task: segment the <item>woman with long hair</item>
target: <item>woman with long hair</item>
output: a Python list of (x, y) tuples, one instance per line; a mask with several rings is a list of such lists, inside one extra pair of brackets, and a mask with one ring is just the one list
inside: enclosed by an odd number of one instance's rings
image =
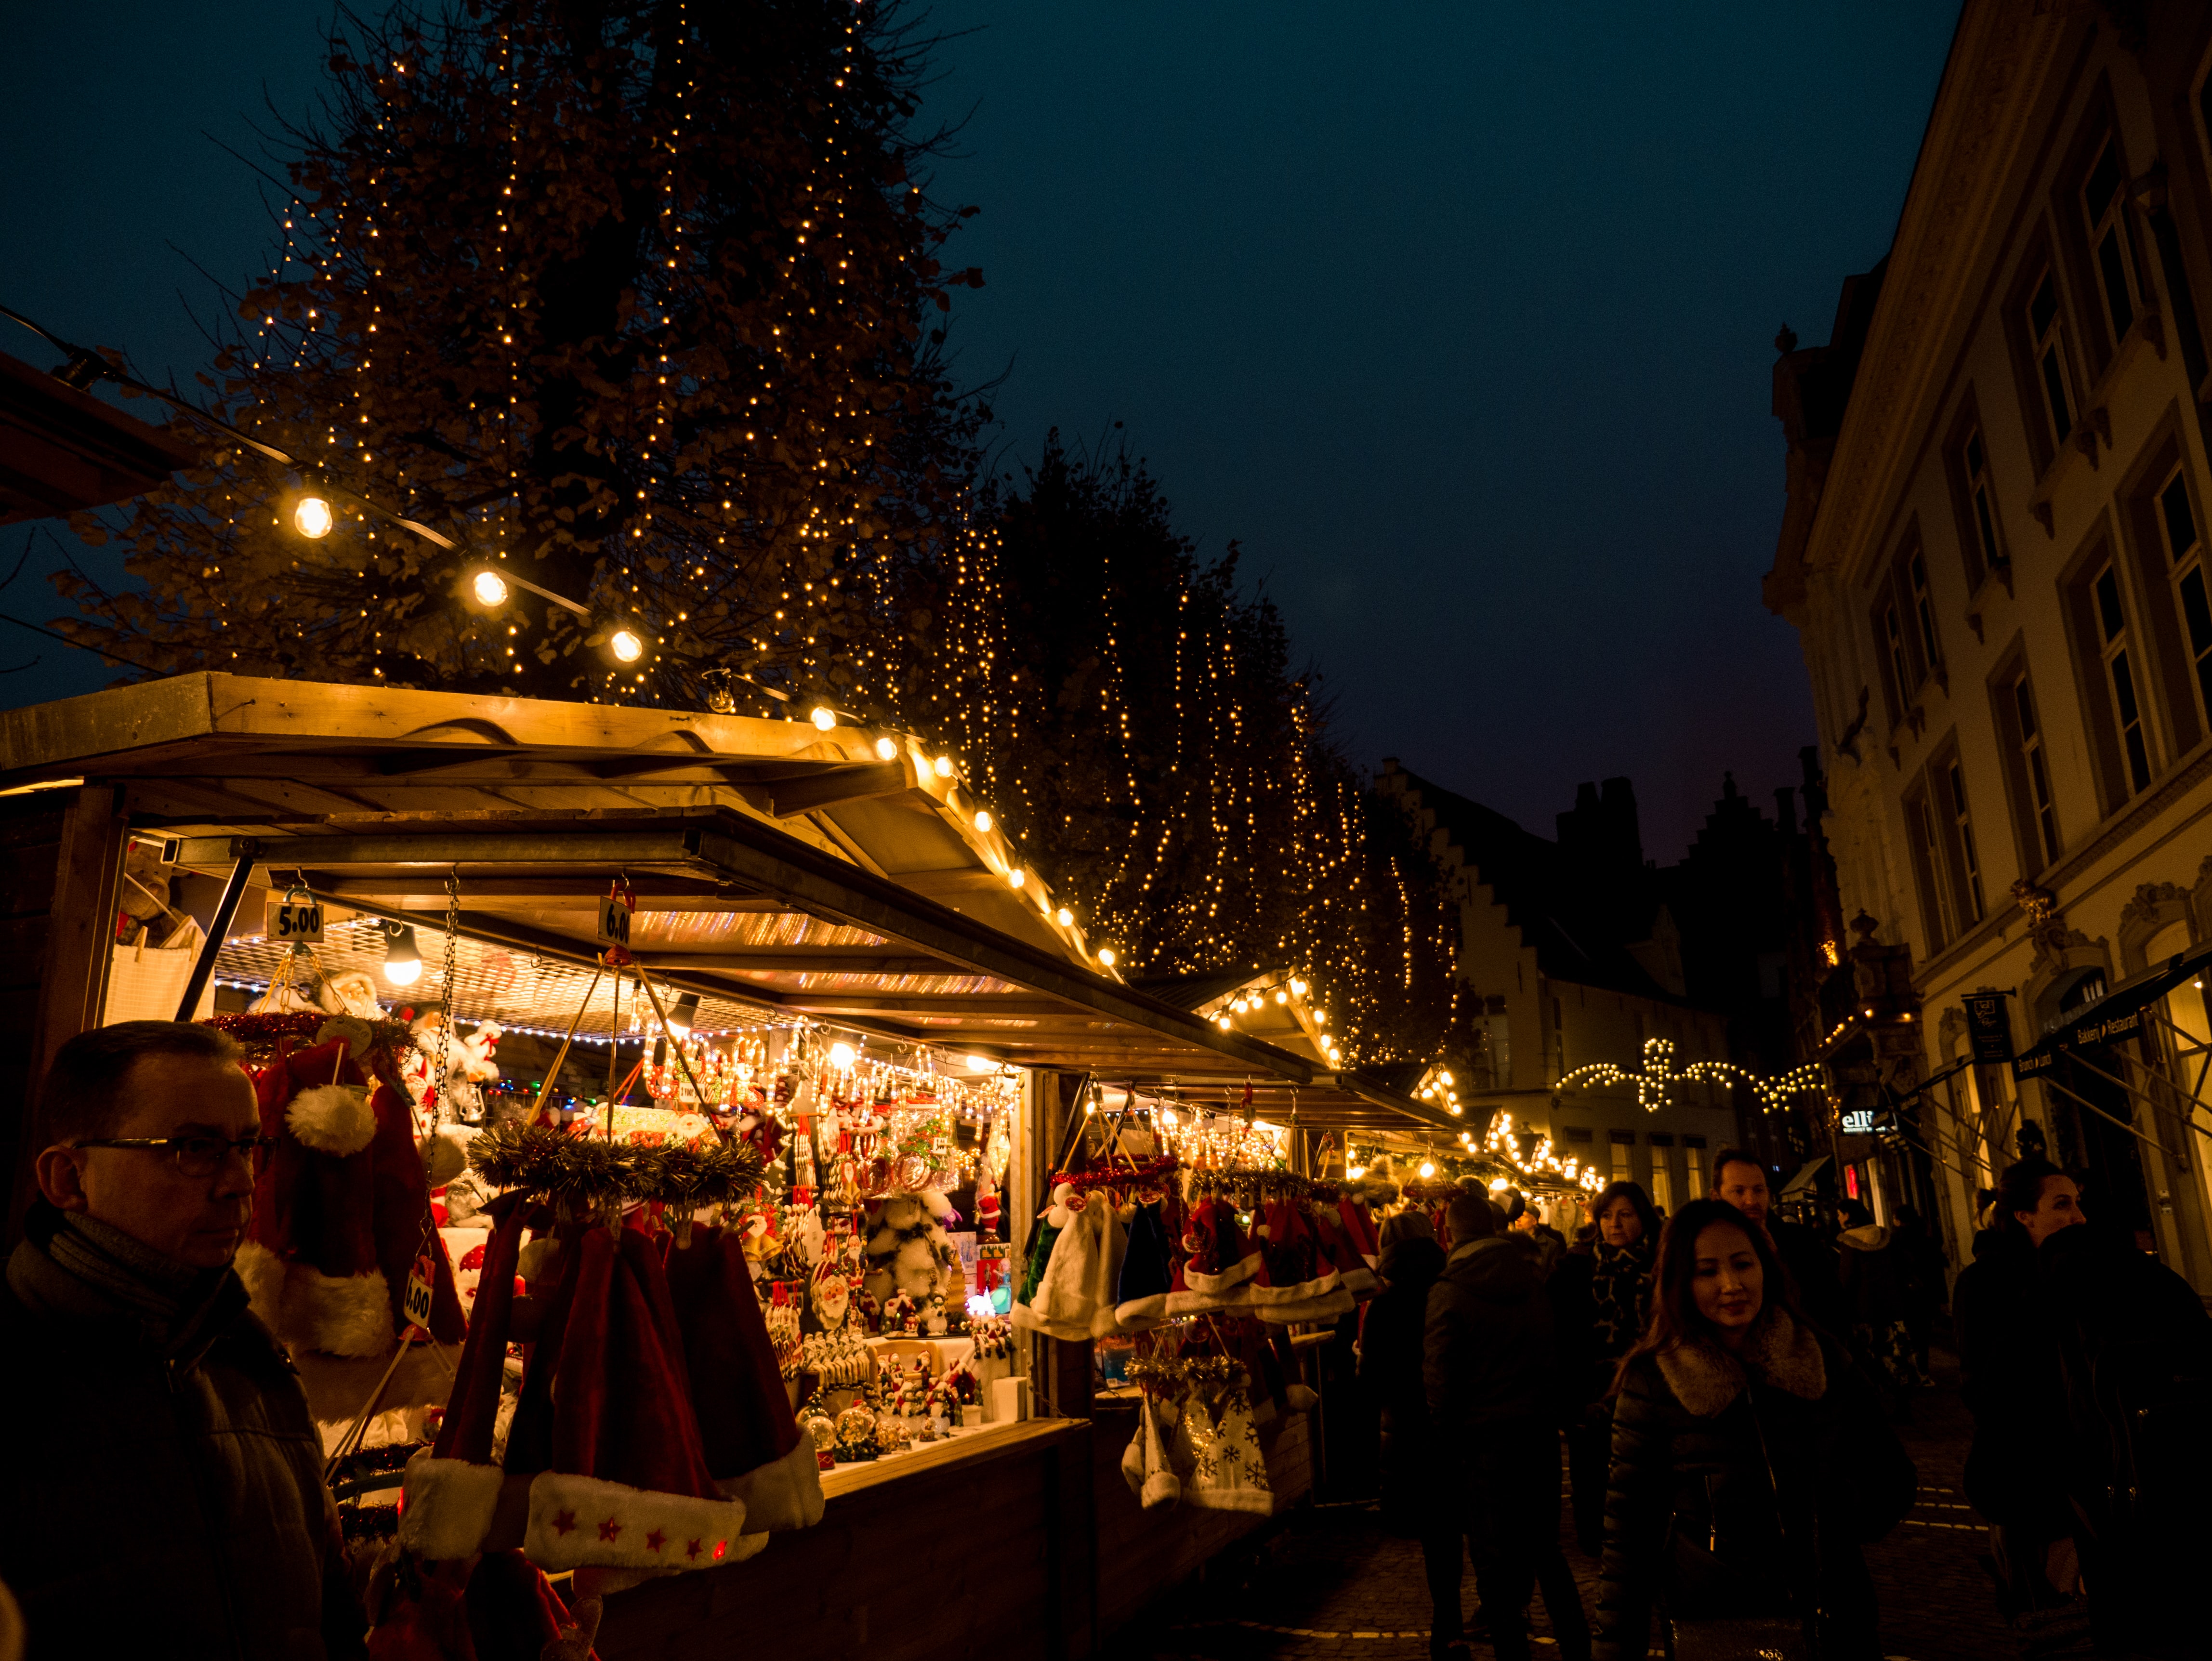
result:
[(1595, 1235), (1566, 1253), (1548, 1283), (1553, 1303), (1555, 1335), (1565, 1388), (1564, 1407), (1574, 1524), (1578, 1544), (1584, 1554), (1595, 1558), (1601, 1549), (1606, 1487), (1611, 1441), (1612, 1388), (1620, 1360), (1640, 1336), (1647, 1317), (1660, 1226), (1653, 1204), (1639, 1183), (1616, 1180), (1598, 1195), (1589, 1208)]
[(1877, 1609), (1860, 1547), (1887, 1534), (1913, 1505), (1917, 1476), (1874, 1391), (1838, 1342), (1812, 1327), (1790, 1305), (1772, 1244), (1730, 1204), (1701, 1199), (1683, 1206), (1662, 1235), (1649, 1325), (1620, 1364), (1600, 1598), (1600, 1661), (1642, 1661), (1655, 1608), (1669, 1625), (1669, 1652), (1724, 1656), (1769, 1652), (1835, 1661), (1878, 1661)]

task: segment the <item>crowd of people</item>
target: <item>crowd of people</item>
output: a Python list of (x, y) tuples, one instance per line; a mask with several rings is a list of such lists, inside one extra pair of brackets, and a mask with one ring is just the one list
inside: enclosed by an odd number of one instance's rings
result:
[[(1432, 1603), (1431, 1655), (1465, 1655), (1462, 1567), (1471, 1561), (1486, 1637), (1502, 1661), (1531, 1656), (1530, 1609), (1540, 1595), (1560, 1661), (1632, 1661), (1661, 1644), (1674, 1657), (1877, 1661), (1881, 1612), (1862, 1548), (1894, 1530), (1915, 1504), (1921, 1481), (1898, 1433), (1930, 1378), (1929, 1342), (1948, 1301), (1974, 1432), (1966, 1497), (1991, 1524), (1992, 1615), (2019, 1632), (2025, 1653), (2179, 1657), (2207, 1652), (2186, 1567), (2212, 1543), (2198, 1494), (2212, 1463), (2201, 1399), (2212, 1378), (2212, 1321), (2191, 1287), (2124, 1236), (2091, 1227), (2074, 1179), (2039, 1158), (2013, 1165), (1988, 1199), (1972, 1263), (1948, 1289), (1942, 1250), (1908, 1208), (1881, 1225), (1856, 1198), (1838, 1204), (1830, 1230), (1778, 1216), (1769, 1170), (1752, 1153), (1725, 1149), (1713, 1159), (1709, 1193), (1663, 1220), (1639, 1184), (1617, 1181), (1597, 1196), (1573, 1244), (1542, 1224), (1519, 1193), (1465, 1189), (1445, 1208), (1443, 1241), (1426, 1214), (1412, 1209), (1388, 1220), (1381, 1237), (1379, 1293), (1359, 1334), (1360, 1373), (1380, 1414), (1382, 1512), (1391, 1531), (1420, 1542)], [(1600, 1565), (1595, 1609), (1586, 1609), (1560, 1539), (1562, 1451), (1575, 1548)]]

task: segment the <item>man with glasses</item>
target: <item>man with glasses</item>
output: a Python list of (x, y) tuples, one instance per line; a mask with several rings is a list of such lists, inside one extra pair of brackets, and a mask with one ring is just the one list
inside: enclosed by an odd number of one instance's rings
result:
[(322, 1443), (288, 1358), (248, 1309), (246, 1291), (229, 1266), (248, 1226), (256, 1176), (267, 1154), (254, 1092), (234, 1043), (211, 1027), (142, 1020), (81, 1033), (58, 1051), (41, 1092), (38, 1191), (0, 1293), (0, 1407), (11, 1441), (0, 1460), (0, 1575), (22, 1603), (30, 1657), (166, 1652), (228, 1657), (345, 1658), (364, 1654), (362, 1612), (347, 1579), (331, 1499), (321, 1479)]

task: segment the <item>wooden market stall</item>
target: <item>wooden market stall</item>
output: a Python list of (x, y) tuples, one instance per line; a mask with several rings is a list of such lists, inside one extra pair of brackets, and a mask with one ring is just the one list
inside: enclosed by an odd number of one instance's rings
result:
[[(827, 1025), (886, 1052), (941, 1057), (955, 1070), (1019, 1068), (1027, 1082), (1012, 1153), (1008, 1218), (1034, 1214), (1073, 1125), (1111, 1083), (1125, 1098), (1165, 1089), (1193, 1110), (1237, 1109), (1293, 1128), (1301, 1159), (1324, 1136), (1387, 1126), (1454, 1134), (1443, 1112), (1335, 1064), (1304, 993), (1266, 1003), (1263, 1040), (1224, 1020), (1229, 984), (1132, 985), (1003, 833), (960, 772), (908, 733), (653, 709), (581, 705), (195, 673), (0, 714), (0, 826), (13, 1063), (0, 1072), (0, 1142), (12, 1153), (11, 1235), (27, 1196), (27, 1158), (40, 1145), (29, 1092), (60, 1042), (113, 1015), (118, 914), (192, 919), (209, 940), (191, 958), (177, 1008), (204, 1008), (210, 982), (261, 986), (282, 970), (263, 923), (270, 896), (313, 896), (331, 920), (321, 953), (334, 968), (374, 969), (399, 924), (417, 928), (424, 964), (453, 964), (425, 983), (477, 1018), (557, 1027), (606, 947), (603, 901), (617, 881), (637, 896), (628, 949), (658, 984), (726, 1018)], [(1047, 1339), (1025, 1360), (1048, 1418), (996, 1425), (896, 1461), (828, 1474), (824, 1519), (752, 1561), (647, 1585), (610, 1600), (603, 1655), (702, 1654), (736, 1621), (806, 1652), (860, 1642), (889, 1656), (963, 1655), (991, 1618), (1053, 1634), (1046, 1652), (1084, 1655), (1146, 1599), (1263, 1517), (1214, 1513), (1141, 1520), (1114, 1469), (1129, 1429), (1110, 1408), (1092, 1438), (1090, 1346)], [(1299, 1413), (1267, 1439), (1279, 1509), (1308, 1491), (1317, 1439)], [(990, 1522), (994, 1544), (963, 1556), (940, 1536), (948, 1505)], [(945, 1560), (919, 1601), (900, 1607), (900, 1553)], [(599, 1023), (587, 996), (571, 1028)]]

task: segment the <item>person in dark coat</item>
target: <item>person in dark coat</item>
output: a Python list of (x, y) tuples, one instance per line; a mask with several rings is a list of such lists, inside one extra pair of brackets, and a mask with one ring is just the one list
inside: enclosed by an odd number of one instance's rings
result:
[(1594, 1559), (1601, 1552), (1605, 1496), (1610, 1455), (1613, 1384), (1620, 1360), (1640, 1336), (1647, 1316), (1660, 1224), (1654, 1207), (1640, 1184), (1618, 1180), (1600, 1193), (1590, 1207), (1596, 1233), (1590, 1242), (1568, 1250), (1549, 1281), (1565, 1390), (1563, 1398), (1573, 1517), (1578, 1547)]
[(1550, 1307), (1535, 1247), (1521, 1237), (1502, 1232), (1498, 1212), (1483, 1195), (1464, 1191), (1450, 1201), (1446, 1222), (1455, 1245), (1428, 1299), (1424, 1377), (1429, 1416), (1449, 1493), (1457, 1497), (1492, 1643), (1500, 1661), (1527, 1661), (1531, 1655), (1527, 1609), (1533, 1592), (1540, 1584), (1561, 1661), (1586, 1661), (1590, 1651), (1587, 1618), (1559, 1542), (1560, 1463), (1557, 1415), (1560, 1386)]
[(256, 1317), (230, 1262), (246, 1227), (260, 1139), (259, 1110), (234, 1044), (211, 1028), (173, 1022), (130, 1022), (82, 1033), (60, 1048), (44, 1085), (42, 1119), (49, 1141), (35, 1159), (39, 1191), (0, 1292), (0, 1409), (15, 1436), (0, 1469), (0, 1575), (21, 1601), (31, 1658), (161, 1655), (310, 1661), (365, 1654), (363, 1613), (347, 1579), (331, 1496), (321, 1481), (322, 1443), (289, 1361)]
[(1893, 1412), (1901, 1418), (1909, 1416), (1911, 1393), (1926, 1386), (1906, 1323), (1916, 1269), (1907, 1248), (1885, 1226), (1876, 1224), (1863, 1202), (1846, 1198), (1838, 1208), (1838, 1277), (1843, 1307), (1849, 1319), (1848, 1335), (1888, 1398)]
[(2203, 1407), (2212, 1389), (2212, 1320), (2187, 1282), (2121, 1236), (2088, 1226), (2075, 1182), (2044, 1159), (2030, 1157), (2003, 1173), (1995, 1208), (1997, 1222), (1954, 1289), (1966, 1402), (1977, 1421), (1966, 1475), (1969, 1499), (1996, 1525), (2008, 1615), (2058, 1609), (2086, 1593), (2089, 1621), (2101, 1652), (2174, 1658), (2203, 1654), (2203, 1618), (2195, 1582), (2212, 1549), (2202, 1497), (2212, 1482), (2212, 1448)]
[(1431, 1655), (1465, 1654), (1462, 1588), (1464, 1558), (1460, 1530), (1445, 1497), (1429, 1421), (1424, 1377), (1424, 1336), (1428, 1293), (1443, 1267), (1445, 1256), (1425, 1214), (1408, 1211), (1386, 1220), (1380, 1232), (1377, 1272), (1384, 1286), (1365, 1307), (1360, 1343), (1359, 1378), (1379, 1411), (1381, 1427), (1381, 1500), (1385, 1526), (1398, 1536), (1419, 1539), (1432, 1604)]
[(1932, 1378), (1929, 1351), (1935, 1318), (1948, 1301), (1948, 1262), (1943, 1248), (1915, 1207), (1902, 1204), (1895, 1208), (1894, 1244), (1904, 1252), (1908, 1270), (1905, 1319), (1917, 1366), (1923, 1378)]
[(1766, 1231), (1789, 1279), (1798, 1309), (1816, 1325), (1836, 1335), (1849, 1331), (1850, 1317), (1840, 1287), (1836, 1250), (1820, 1233), (1807, 1226), (1789, 1222), (1775, 1214), (1768, 1171), (1755, 1155), (1740, 1149), (1724, 1148), (1713, 1158), (1712, 1196), (1729, 1202)]
[(1729, 1202), (1708, 1198), (1685, 1204), (1662, 1235), (1650, 1324), (1620, 1366), (1600, 1599), (1600, 1661), (1642, 1661), (1656, 1609), (1682, 1640), (1701, 1621), (1764, 1618), (1806, 1633), (1821, 1661), (1878, 1661), (1877, 1606), (1860, 1547), (1887, 1534), (1914, 1504), (1917, 1478), (1873, 1390), (1838, 1342), (1812, 1327), (1790, 1305), (1773, 1243)]

